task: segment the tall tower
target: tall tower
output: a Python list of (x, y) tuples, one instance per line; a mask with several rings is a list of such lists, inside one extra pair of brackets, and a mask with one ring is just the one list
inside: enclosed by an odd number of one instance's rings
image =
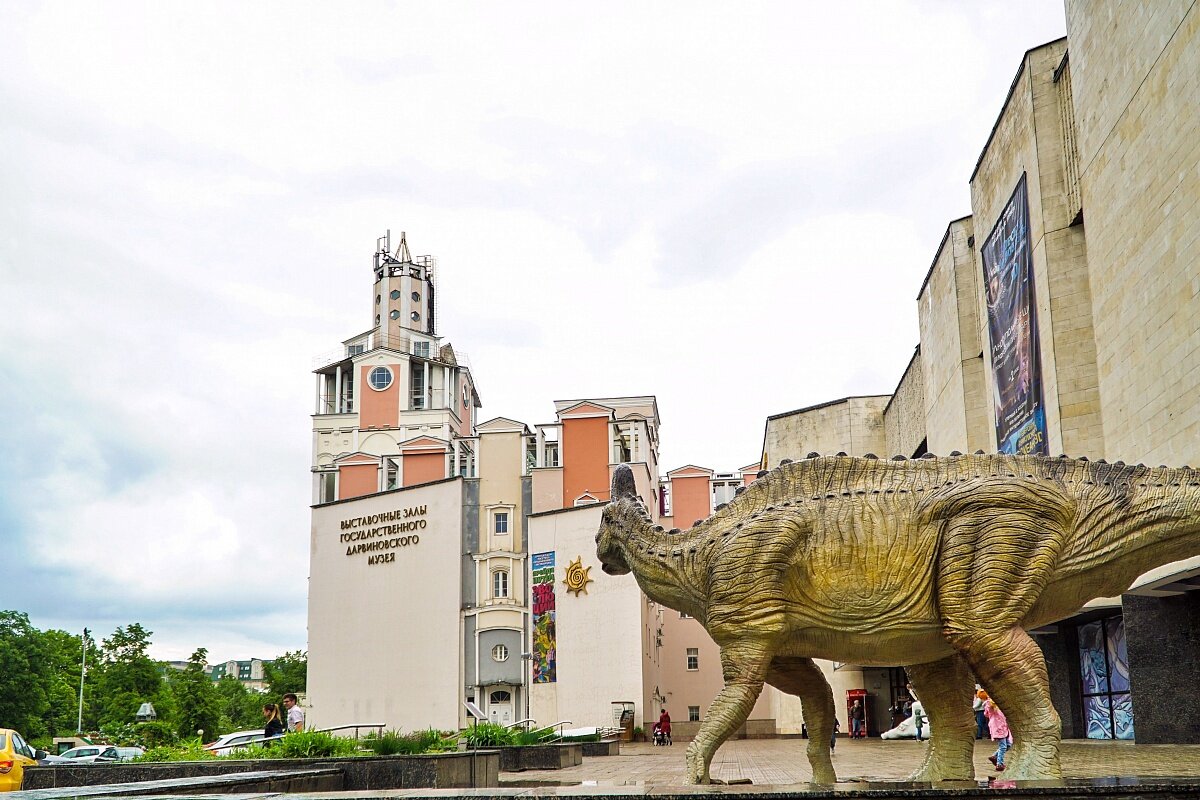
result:
[(407, 338), (413, 332), (431, 335), (436, 335), (435, 302), (435, 259), (431, 256), (412, 257), (406, 241), (406, 235), (403, 231), (395, 254), (391, 254), (391, 235), (389, 230), (385, 237), (380, 237), (374, 257), (374, 330), (379, 336)]
[(316, 360), (317, 406), (313, 417), (314, 443), (312, 470), (314, 474), (313, 502), (321, 504), (455, 476), (475, 477), (477, 444), (474, 428), (480, 402), (466, 355), (443, 342), (436, 329), (436, 265), (433, 256), (411, 256), (404, 233), (393, 253), (390, 233), (378, 239), (373, 259), (373, 304), (370, 328), (344, 341), (341, 348)]

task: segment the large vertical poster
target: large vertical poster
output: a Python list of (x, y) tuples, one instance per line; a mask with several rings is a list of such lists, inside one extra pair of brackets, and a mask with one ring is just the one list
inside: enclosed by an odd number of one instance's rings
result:
[(555, 552), (532, 553), (532, 615), (533, 619), (532, 666), (532, 683), (556, 683), (556, 615), (554, 589), (555, 577)]
[(1026, 176), (1022, 175), (1017, 187), (982, 249), (983, 265), (993, 379), (998, 451), (1003, 453), (1026, 454), (1048, 454), (1032, 260)]

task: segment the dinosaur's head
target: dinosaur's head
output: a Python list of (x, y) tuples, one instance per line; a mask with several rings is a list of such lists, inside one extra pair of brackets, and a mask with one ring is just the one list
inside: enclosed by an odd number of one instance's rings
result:
[(638, 496), (634, 477), (630, 467), (620, 464), (614, 471), (609, 502), (602, 514), (601, 524), (596, 538), (598, 558), (601, 562), (603, 571), (610, 575), (623, 575), (631, 571), (625, 557), (625, 549), (630, 526), (633, 520), (641, 519), (646, 513), (645, 508)]

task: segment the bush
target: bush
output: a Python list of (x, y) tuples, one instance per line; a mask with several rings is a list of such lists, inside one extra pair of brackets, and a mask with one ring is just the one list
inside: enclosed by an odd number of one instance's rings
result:
[(512, 730), (493, 723), (484, 722), (467, 729), (463, 732), (462, 737), (471, 747), (488, 747), (511, 746), (516, 745), (516, 733)]
[(197, 739), (176, 746), (168, 745), (162, 745), (149, 748), (145, 753), (131, 760), (135, 762), (171, 762), (213, 760), (220, 758), (202, 747), (203, 743)]
[(554, 735), (554, 729), (548, 727), (537, 729), (519, 730), (515, 734), (513, 743), (518, 746), (525, 746), (541, 744)]
[(444, 733), (431, 729), (406, 734), (396, 731), (389, 731), (378, 736), (374, 734), (368, 735), (362, 743), (375, 754), (381, 756), (400, 755), (411, 755), (451, 751), (457, 747), (457, 734)]
[(243, 758), (260, 758), (273, 759), (347, 757), (356, 755), (358, 750), (357, 743), (353, 740), (318, 731), (303, 731), (288, 734), (266, 747), (255, 749), (249, 753), (239, 756)]
[(178, 737), (173, 727), (165, 722), (157, 721), (138, 723), (134, 733), (134, 742), (149, 750), (167, 745), (175, 745), (178, 741)]

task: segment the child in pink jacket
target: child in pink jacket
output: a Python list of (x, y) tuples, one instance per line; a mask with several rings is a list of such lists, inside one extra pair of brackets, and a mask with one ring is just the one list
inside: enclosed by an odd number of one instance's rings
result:
[(985, 701), (984, 708), (984, 715), (987, 720), (991, 739), (998, 742), (998, 748), (994, 756), (989, 756), (989, 760), (996, 766), (997, 772), (1005, 769), (1004, 758), (1012, 741), (1011, 733), (1004, 714), (992, 699), (981, 690), (979, 693)]

